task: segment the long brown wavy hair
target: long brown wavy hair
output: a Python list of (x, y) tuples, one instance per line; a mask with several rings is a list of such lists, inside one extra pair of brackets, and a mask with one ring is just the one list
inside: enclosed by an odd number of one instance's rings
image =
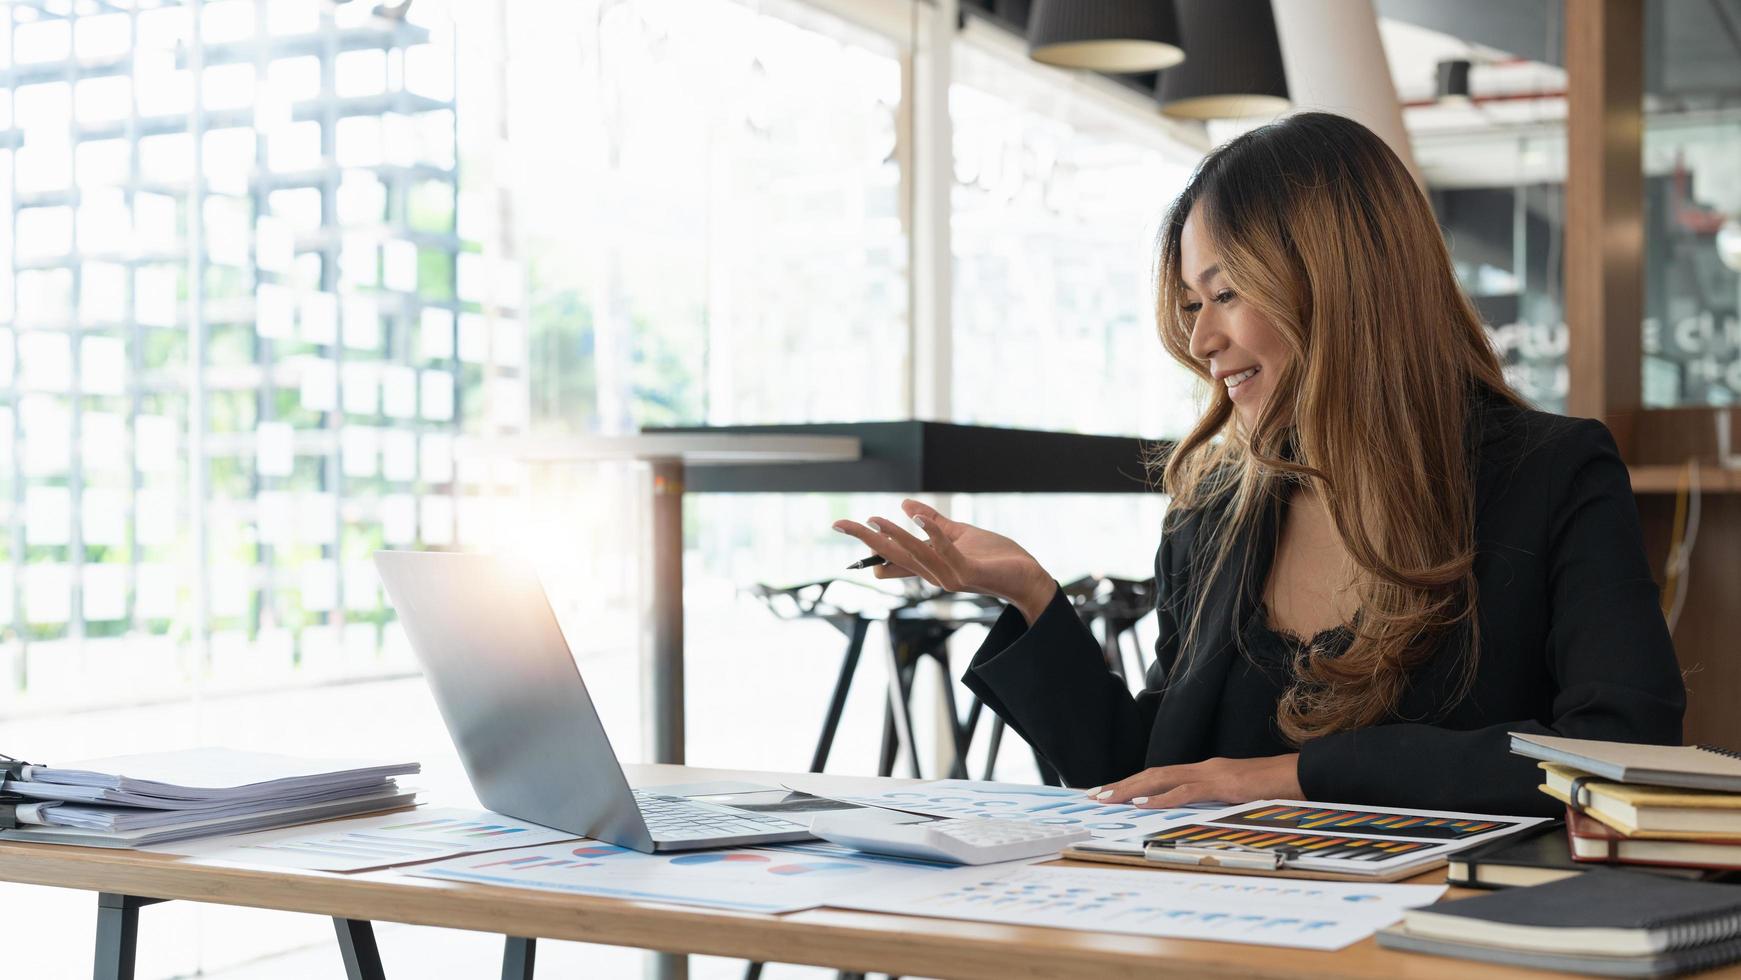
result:
[[(1237, 422), (1226, 388), (1214, 383), (1205, 415), (1166, 458), (1162, 485), (1179, 507), (1218, 515), (1197, 572), (1205, 583), (1218, 574), (1234, 540), (1294, 491), (1319, 493), (1354, 564), (1359, 608), (1350, 645), (1338, 656), (1330, 644), (1310, 645), (1295, 663), (1295, 680), (1277, 705), (1277, 729), (1295, 745), (1326, 734), (1376, 724), (1395, 713), (1410, 670), (1431, 658), (1453, 629), (1466, 639), (1462, 695), (1472, 679), (1479, 639), (1475, 613), (1473, 447), (1465, 436), (1473, 401), (1482, 388), (1519, 405), (1473, 306), (1460, 287), (1430, 205), (1399, 158), (1371, 131), (1350, 119), (1326, 113), (1301, 113), (1242, 135), (1211, 152), (1175, 202), (1161, 233), (1157, 278), (1159, 331), (1168, 353), (1207, 382), (1210, 368), (1190, 354), (1191, 317), (1184, 309), (1180, 235), (1194, 210), (1236, 293), (1273, 323), (1291, 354), (1249, 432)], [(1207, 590), (1200, 588), (1183, 649), (1195, 650)]]

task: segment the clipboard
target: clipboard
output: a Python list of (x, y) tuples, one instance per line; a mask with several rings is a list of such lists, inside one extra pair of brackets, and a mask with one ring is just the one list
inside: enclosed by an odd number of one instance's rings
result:
[(1348, 882), (1391, 883), (1408, 879), (1445, 866), (1448, 860), (1444, 856), (1380, 874), (1363, 875), (1288, 866), (1288, 853), (1221, 843), (1206, 846), (1178, 847), (1168, 842), (1146, 841), (1127, 850), (1113, 850), (1104, 846), (1074, 846), (1064, 849), (1060, 856), (1065, 859), (1115, 864), (1161, 870), (1177, 870), (1283, 878)]

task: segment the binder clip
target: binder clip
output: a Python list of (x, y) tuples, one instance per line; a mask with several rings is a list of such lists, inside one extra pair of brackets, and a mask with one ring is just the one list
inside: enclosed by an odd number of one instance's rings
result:
[(1145, 858), (1158, 863), (1188, 866), (1234, 868), (1257, 870), (1282, 870), (1289, 860), (1299, 857), (1299, 850), (1292, 848), (1258, 848), (1228, 841), (1206, 841), (1194, 843), (1181, 843), (1169, 840), (1150, 840), (1145, 845)]
[[(1590, 775), (1581, 775), (1572, 778), (1568, 792), (1568, 810), (1582, 817), (1589, 817), (1589, 792), (1587, 784), (1598, 779)], [(1605, 840), (1606, 850), (1604, 862), (1613, 865), (1620, 865), (1619, 840), (1609, 835)]]
[[(32, 802), (26, 797), (0, 790), (0, 831), (17, 829), (19, 825), (16, 816), (17, 806)], [(23, 768), (32, 764), (0, 754), (0, 781), (20, 778)]]

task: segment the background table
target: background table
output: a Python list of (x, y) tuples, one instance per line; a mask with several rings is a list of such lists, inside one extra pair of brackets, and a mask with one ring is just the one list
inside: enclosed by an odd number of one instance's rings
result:
[(531, 437), (461, 441), (455, 453), (467, 458), (510, 458), (529, 463), (575, 463), (626, 460), (644, 461), (651, 466), (653, 595), (652, 600), (653, 646), (643, 695), (649, 748), (654, 761), (679, 764), (685, 761), (683, 655), (682, 499), (689, 467), (731, 466), (737, 469), (783, 464), (846, 464), (860, 459), (859, 440), (839, 434), (746, 434), (666, 431), (627, 436)]
[(663, 763), (684, 762), (682, 495), (687, 492), (1076, 493), (1153, 493), (1144, 461), (1147, 453), (1167, 445), (1127, 436), (1092, 435), (918, 421), (895, 421), (648, 429), (633, 436), (523, 437), (461, 441), (457, 452), (471, 458), (508, 458), (537, 463), (576, 463), (641, 459), (652, 467), (653, 643), (644, 696), (651, 759)]
[[(651, 433), (740, 438), (851, 438), (861, 447), (857, 459), (795, 463), (777, 467), (735, 465), (726, 460), (692, 468), (684, 476), (685, 490), (694, 493), (811, 493), (830, 492), (910, 494), (988, 493), (1155, 493), (1145, 461), (1149, 454), (1169, 445), (1128, 436), (1099, 435), (908, 420), (904, 421), (698, 427), (647, 430)], [(654, 724), (681, 729), (681, 720), (666, 716)], [(674, 701), (658, 700), (681, 711), (681, 692)], [(683, 761), (656, 755), (656, 762)]]
[[(1553, 974), (1382, 950), (1370, 938), (1336, 953), (822, 909), (776, 916), (579, 896), (405, 877), (386, 871), (349, 875), (230, 865), (150, 853), (0, 842), (0, 880), (83, 889), (101, 893), (112, 905), (122, 899), (176, 899), (313, 913), (363, 927), (348, 933), (355, 945), (346, 965), (368, 966), (370, 919), (491, 932), (510, 936), (504, 974), (529, 979), (533, 936), (902, 975), (992, 980), (1057, 980), (1064, 977), (1197, 977), (1458, 980), (1474, 975), (1502, 980), (1540, 980)], [(778, 774), (695, 769), (673, 766), (632, 766), (630, 782), (643, 786), (717, 779), (741, 779), (835, 793), (871, 791), (906, 781), (814, 774)], [(1702, 975), (1737, 980), (1741, 966)], [(1442, 871), (1415, 878), (1416, 883), (1442, 882)], [(151, 913), (146, 909), (138, 925), (149, 935)]]

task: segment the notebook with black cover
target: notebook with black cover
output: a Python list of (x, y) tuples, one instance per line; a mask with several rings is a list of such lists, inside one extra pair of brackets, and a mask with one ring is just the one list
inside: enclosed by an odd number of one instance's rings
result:
[(1741, 960), (1741, 938), (1686, 949), (1642, 956), (1605, 956), (1568, 953), (1545, 953), (1417, 936), (1399, 925), (1377, 932), (1377, 942), (1380, 947), (1402, 951), (1458, 958), (1485, 963), (1613, 977), (1669, 977), (1711, 969)]
[(1441, 901), (1428, 907), (1404, 911), (1403, 921), (1410, 935), (1540, 952), (1586, 955), (1643, 956), (1731, 939), (1741, 933), (1741, 888), (1725, 884), (1677, 880), (1631, 871), (1597, 868), (1578, 876), (1527, 888), (1505, 889), (1466, 899)]
[[(1539, 885), (1584, 873), (1602, 865), (1574, 861), (1569, 848), (1565, 825), (1557, 821), (1535, 827), (1452, 856), (1449, 860), (1446, 881), (1453, 886), (1490, 889)], [(1670, 867), (1637, 867), (1638, 871), (1694, 881), (1716, 873), (1697, 868)]]

